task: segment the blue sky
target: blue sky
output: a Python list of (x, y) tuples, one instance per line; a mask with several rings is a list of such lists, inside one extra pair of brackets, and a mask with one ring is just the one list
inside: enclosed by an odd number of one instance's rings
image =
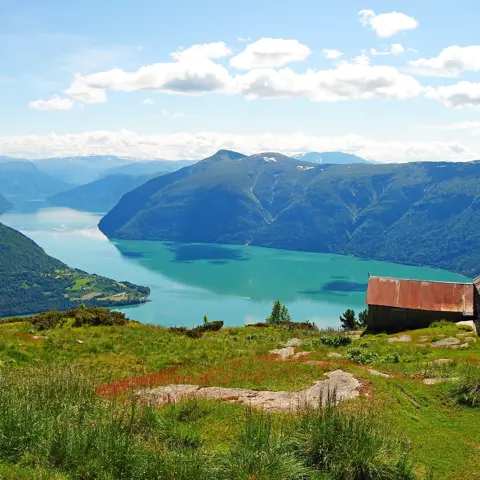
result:
[(268, 149), (288, 153), (310, 150), (343, 150), (380, 161), (465, 160), (480, 158), (480, 42), (476, 34), (480, 4), (472, 1), (442, 2), (424, 1), (361, 1), (325, 2), (316, 0), (227, 2), (218, 0), (169, 2), (138, 0), (64, 2), (59, 0), (0, 0), (0, 85), (2, 89), (0, 125), (0, 154), (33, 157), (85, 154), (113, 154), (143, 158), (202, 158), (223, 147), (251, 153)]

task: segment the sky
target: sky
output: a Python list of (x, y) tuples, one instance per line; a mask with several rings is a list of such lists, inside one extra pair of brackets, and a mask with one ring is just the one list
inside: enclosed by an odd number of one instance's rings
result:
[(0, 155), (31, 158), (96, 154), (116, 155), (136, 158), (197, 159), (206, 157), (223, 148), (249, 153), (272, 151), (291, 154), (308, 151), (343, 151), (381, 162), (425, 161), (429, 160), (462, 161), (480, 159), (480, 39), (478, 35), (479, 1), (388, 0), (327, 2), (322, 0), (244, 0), (236, 2), (213, 0), (168, 2), (155, 0), (84, 0), (75, 3), (62, 0), (0, 0)]

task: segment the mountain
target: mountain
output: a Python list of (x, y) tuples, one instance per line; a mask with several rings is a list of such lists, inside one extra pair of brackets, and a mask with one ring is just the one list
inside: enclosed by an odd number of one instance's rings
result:
[(11, 208), (12, 204), (3, 196), (0, 193), (0, 214)]
[(35, 165), (43, 171), (52, 176), (72, 184), (77, 185), (88, 183), (98, 179), (109, 169), (115, 167), (124, 166), (132, 163), (132, 160), (120, 158), (115, 156), (99, 155), (91, 155), (89, 156), (83, 156), (56, 158), (47, 158), (38, 160), (34, 160)]
[(17, 196), (33, 198), (45, 197), (59, 192), (71, 188), (71, 185), (63, 181), (53, 177), (39, 170), (32, 162), (26, 161), (0, 162), (0, 193), (9, 196)]
[(152, 178), (162, 175), (162, 173), (156, 173), (158, 174), (135, 177), (127, 175), (111, 175), (87, 184), (78, 186), (72, 189), (59, 193), (48, 198), (49, 202), (55, 205), (68, 207), (79, 210), (95, 212), (106, 212), (115, 206), (124, 194), (134, 189), (143, 184)]
[(65, 310), (83, 304), (88, 305), (115, 306), (140, 303), (144, 301), (149, 294), (149, 288), (141, 287), (125, 282), (119, 282), (95, 275), (90, 275), (82, 271), (70, 268), (61, 262), (49, 256), (33, 241), (19, 232), (4, 225), (0, 224), (0, 300), (0, 317), (33, 313), (53, 309)]
[(349, 254), (364, 258), (443, 268), (471, 276), (480, 275), (480, 162), (459, 163), (437, 162), (390, 164), (312, 165), (276, 154), (268, 153), (246, 157), (230, 152), (221, 152), (192, 166), (150, 181), (129, 193), (101, 220), (99, 227), (110, 238), (188, 242), (247, 244), (292, 250)]
[(321, 153), (317, 152), (309, 152), (305, 153), (298, 154), (292, 157), (298, 160), (306, 161), (317, 164), (342, 164), (373, 163), (355, 155), (341, 152), (325, 152)]
[(113, 175), (124, 174), (133, 176), (148, 175), (152, 175), (158, 172), (172, 172), (180, 169), (186, 166), (190, 166), (198, 162), (195, 160), (179, 160), (175, 161), (171, 160), (153, 160), (151, 161), (138, 161), (122, 166), (112, 168), (106, 171), (104, 175)]

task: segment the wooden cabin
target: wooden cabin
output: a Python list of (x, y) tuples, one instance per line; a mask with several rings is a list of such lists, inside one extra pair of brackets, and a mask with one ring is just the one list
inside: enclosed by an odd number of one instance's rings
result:
[(402, 330), (427, 327), (436, 320), (445, 320), (455, 322), (476, 319), (480, 310), (479, 292), (480, 284), (480, 277), (472, 282), (459, 283), (453, 282), (434, 282), (369, 276), (366, 304), (368, 305), (368, 316), (367, 325), (370, 330), (400, 331)]

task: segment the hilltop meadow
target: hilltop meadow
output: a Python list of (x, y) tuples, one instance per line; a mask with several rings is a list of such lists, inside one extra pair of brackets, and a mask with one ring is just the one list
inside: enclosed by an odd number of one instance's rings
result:
[[(171, 328), (138, 324), (118, 312), (84, 307), (63, 313), (51, 312), (24, 319), (3, 319), (0, 329), (0, 472), (3, 478), (40, 479), (281, 479), (473, 479), (480, 478), (478, 433), (480, 429), (480, 369), (478, 336), (469, 327), (439, 322), (426, 329), (392, 335), (336, 330), (320, 331), (310, 324), (289, 322), (287, 311), (263, 324), (238, 328), (222, 328), (222, 322), (199, 321), (197, 329)], [(148, 393), (167, 385), (187, 385), (202, 387), (241, 388), (256, 392), (297, 392), (328, 379), (324, 374), (341, 370), (356, 382), (351, 399), (339, 402), (334, 391), (319, 400), (324, 406), (292, 404), (290, 409), (261, 409), (236, 400), (236, 396), (220, 399), (196, 395), (174, 398), (167, 395), (149, 398)]]

